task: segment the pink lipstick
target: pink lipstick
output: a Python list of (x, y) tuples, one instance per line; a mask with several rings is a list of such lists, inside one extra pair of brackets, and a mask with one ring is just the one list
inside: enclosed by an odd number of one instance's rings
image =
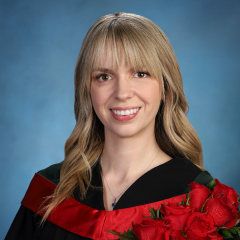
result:
[[(139, 108), (136, 113), (131, 114), (127, 115), (118, 115), (116, 114), (110, 109), (112, 115), (116, 120), (121, 121), (128, 121), (132, 119), (137, 115), (141, 108)], [(120, 108), (113, 108), (113, 110), (121, 110), (119, 111), (124, 110), (133, 109), (135, 108), (136, 110), (136, 107), (127, 107), (123, 108), (124, 107)]]

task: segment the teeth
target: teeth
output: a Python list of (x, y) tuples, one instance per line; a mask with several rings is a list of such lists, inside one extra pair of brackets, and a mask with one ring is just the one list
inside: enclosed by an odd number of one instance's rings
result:
[(129, 115), (135, 113), (140, 109), (138, 108), (136, 109), (132, 109), (124, 111), (123, 110), (119, 111), (121, 110), (112, 110), (115, 114), (120, 115)]

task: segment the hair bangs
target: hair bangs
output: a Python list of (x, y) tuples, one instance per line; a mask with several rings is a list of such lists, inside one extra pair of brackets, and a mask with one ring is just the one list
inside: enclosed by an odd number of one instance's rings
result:
[(148, 39), (146, 34), (142, 34), (138, 29), (138, 31), (131, 26), (127, 26), (122, 24), (112, 24), (103, 30), (102, 34), (96, 34), (97, 36), (91, 44), (94, 48), (92, 47), (87, 55), (92, 59), (87, 62), (91, 64), (91, 72), (93, 69), (102, 68), (106, 63), (106, 58), (111, 64), (110, 68), (114, 69), (118, 69), (119, 65), (124, 62), (125, 67), (133, 68), (136, 71), (141, 71), (146, 70), (155, 78), (162, 81), (162, 75), (161, 66), (159, 66), (159, 58), (157, 52), (153, 43)]

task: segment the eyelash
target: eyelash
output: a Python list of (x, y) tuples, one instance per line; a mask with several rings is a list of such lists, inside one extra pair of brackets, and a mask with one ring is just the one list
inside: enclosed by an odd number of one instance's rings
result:
[[(95, 77), (97, 78), (95, 79), (99, 79), (103, 76), (109, 75), (108, 76), (110, 75), (106, 74), (101, 74)], [(134, 75), (138, 73), (140, 73), (144, 74), (148, 76), (149, 76), (151, 75), (147, 72), (142, 72), (138, 71), (140, 72), (136, 72)], [(101, 80), (102, 81), (104, 82), (105, 81)], [(108, 81), (107, 79), (106, 81)], [(143, 78), (144, 78), (144, 77), (143, 76)]]

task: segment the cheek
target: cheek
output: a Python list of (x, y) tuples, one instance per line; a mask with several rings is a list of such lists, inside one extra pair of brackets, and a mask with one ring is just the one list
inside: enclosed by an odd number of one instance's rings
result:
[(98, 91), (92, 86), (91, 87), (91, 97), (94, 110), (96, 111), (97, 109), (98, 104), (100, 101), (99, 97), (101, 96), (98, 95)]
[(154, 85), (146, 86), (142, 92), (146, 102), (147, 103), (156, 105), (156, 107), (160, 107), (157, 105), (160, 104), (161, 98), (161, 90), (159, 84), (152, 84)]
[(96, 86), (92, 85), (91, 88), (91, 97), (93, 106), (96, 113), (98, 113), (101, 108), (105, 108), (104, 107), (107, 101), (107, 96), (106, 92), (102, 89)]

